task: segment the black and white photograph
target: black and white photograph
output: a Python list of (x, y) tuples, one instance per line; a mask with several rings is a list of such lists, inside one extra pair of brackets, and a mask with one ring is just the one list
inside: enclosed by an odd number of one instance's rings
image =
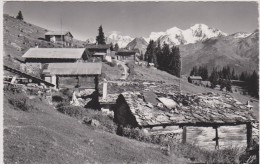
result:
[(2, 96), (1, 100), (2, 126), (2, 163), (9, 164), (259, 164), (259, 1), (253, 1), (57, 1), (2, 1), (2, 41)]

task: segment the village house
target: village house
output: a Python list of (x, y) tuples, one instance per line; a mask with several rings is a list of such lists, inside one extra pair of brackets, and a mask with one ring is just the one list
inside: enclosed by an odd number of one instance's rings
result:
[(73, 46), (73, 35), (68, 31), (60, 32), (62, 31), (50, 31), (46, 33), (45, 34), (45, 40), (48, 41), (55, 43), (59, 43), (65, 46), (69, 47)]
[(31, 48), (21, 57), (25, 59), (25, 61), (26, 65), (31, 66), (35, 66), (41, 69), (45, 64), (52, 63), (67, 63), (82, 62), (86, 60), (88, 58), (84, 48)]
[(111, 45), (109, 44), (102, 45), (94, 44), (86, 44), (85, 46), (86, 50), (90, 52), (91, 53), (94, 60), (97, 61), (95, 60), (99, 59), (103, 61), (106, 57), (106, 56), (110, 54), (111, 51), (110, 50)]
[(202, 77), (200, 76), (189, 76), (188, 79), (189, 82), (196, 85), (201, 85), (202, 83)]
[(128, 60), (135, 61), (136, 57), (136, 52), (131, 50), (124, 49), (120, 49), (116, 54), (117, 58), (117, 60), (130, 61)]

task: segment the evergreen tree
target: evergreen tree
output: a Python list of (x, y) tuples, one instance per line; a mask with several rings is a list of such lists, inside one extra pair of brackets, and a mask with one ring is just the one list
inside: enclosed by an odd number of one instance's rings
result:
[(162, 51), (160, 43), (160, 41), (158, 41), (155, 51), (157, 60), (158, 68), (161, 68), (163, 66), (162, 63), (163, 56), (162, 55)]
[(98, 30), (99, 32), (97, 38), (96, 36), (96, 41), (99, 45), (103, 45), (106, 44), (105, 39), (104, 33), (103, 30), (102, 25), (101, 25)]
[(162, 70), (167, 70), (169, 68), (170, 60), (169, 61), (170, 57), (170, 50), (169, 45), (164, 42), (162, 49), (162, 63), (161, 61), (162, 66)]
[(21, 11), (19, 11), (17, 17), (16, 15), (16, 19), (23, 20), (23, 16)]
[(110, 49), (110, 51), (114, 51), (114, 47), (112, 42), (111, 44)]
[(157, 62), (155, 50), (155, 42), (152, 40), (151, 39), (147, 47), (145, 55), (146, 56), (145, 59), (148, 63), (155, 63), (153, 64), (157, 65)]
[(231, 78), (232, 80), (236, 80), (236, 77), (234, 68), (232, 69)]
[(118, 43), (116, 43), (114, 49), (114, 51), (118, 52), (117, 51), (119, 50), (119, 46)]
[(249, 78), (248, 79), (248, 83), (247, 81), (248, 85), (248, 90), (249, 94), (255, 97), (259, 97), (259, 92), (258, 94), (259, 89), (259, 85), (258, 80), (259, 82), (259, 77), (257, 73), (256, 72), (255, 70)]
[(213, 70), (210, 77), (211, 87), (211, 88), (215, 88), (218, 83), (218, 81), (219, 77), (218, 72), (216, 68), (213, 68)]
[(231, 82), (228, 78), (226, 81), (226, 91), (232, 92)]
[(170, 61), (168, 70), (174, 75), (178, 77), (180, 77), (181, 65), (179, 48), (177, 46), (173, 46), (169, 58)]

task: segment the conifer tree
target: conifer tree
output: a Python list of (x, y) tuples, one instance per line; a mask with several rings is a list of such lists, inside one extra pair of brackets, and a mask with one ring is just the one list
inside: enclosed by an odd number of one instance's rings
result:
[(213, 68), (213, 70), (210, 77), (211, 87), (211, 88), (215, 88), (218, 83), (218, 81), (219, 77), (218, 72), (216, 68)]
[(106, 44), (105, 39), (104, 33), (103, 30), (102, 25), (101, 25), (98, 30), (99, 32), (97, 38), (96, 36), (96, 41), (99, 45), (103, 45)]
[(162, 54), (163, 58), (162, 59), (162, 64), (161, 62), (162, 66), (162, 70), (167, 70), (169, 67), (170, 60), (169, 62), (170, 56), (170, 50), (169, 45), (164, 42), (162, 49)]
[(114, 47), (112, 42), (111, 44), (110, 49), (110, 51), (114, 51)]
[(114, 51), (118, 52), (117, 51), (119, 50), (119, 46), (117, 42), (114, 47)]
[(21, 11), (19, 11), (17, 17), (16, 15), (16, 19), (23, 20), (23, 16)]

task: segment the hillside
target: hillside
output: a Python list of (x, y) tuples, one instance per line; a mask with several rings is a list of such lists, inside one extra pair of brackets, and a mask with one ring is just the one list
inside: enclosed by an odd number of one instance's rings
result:
[[(173, 154), (169, 156), (164, 155), (160, 149), (160, 147), (152, 144), (148, 144), (129, 139), (105, 132), (83, 124), (77, 119), (67, 116), (58, 112), (50, 106), (41, 101), (37, 101), (37, 105), (31, 111), (24, 111), (17, 109), (9, 102), (9, 98), (14, 95), (5, 92), (4, 99), (4, 159), (4, 163), (70, 163), (171, 163), (175, 161), (178, 163), (186, 163), (186, 159), (178, 158)], [(37, 100), (31, 99), (32, 102)]]
[[(37, 45), (42, 48), (45, 48), (62, 47), (62, 46), (58, 44), (54, 44), (50, 42), (45, 41), (44, 36), (44, 35), (48, 30), (32, 24), (28, 23), (25, 21), (19, 20), (8, 15), (4, 14), (3, 21), (3, 28), (4, 36), (3, 34), (4, 40), (3, 44), (4, 50), (4, 63), (11, 66), (18, 67), (20, 63), (16, 60), (14, 59), (18, 58), (18, 59), (22, 60), (21, 57), (29, 48), (34, 47)], [(75, 39), (74, 42), (75, 47), (82, 47), (83, 43), (83, 42)]]
[(200, 42), (194, 44), (182, 45), (180, 47), (181, 54), (183, 58), (182, 61), (183, 61), (182, 68), (183, 74), (189, 74), (189, 73), (193, 66), (199, 66), (205, 65), (209, 68), (210, 72), (214, 66), (220, 68), (227, 65), (235, 69), (237, 73), (241, 73), (242, 71), (246, 71), (253, 72), (253, 70), (258, 70), (258, 66), (259, 58), (258, 59), (259, 51), (259, 39), (258, 34), (260, 32), (256, 31), (250, 35), (246, 37), (234, 37), (234, 35), (227, 36), (223, 37), (213, 38), (207, 39), (206, 41)]

